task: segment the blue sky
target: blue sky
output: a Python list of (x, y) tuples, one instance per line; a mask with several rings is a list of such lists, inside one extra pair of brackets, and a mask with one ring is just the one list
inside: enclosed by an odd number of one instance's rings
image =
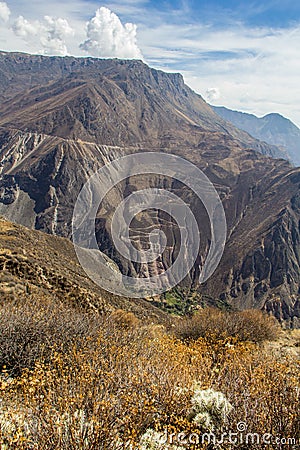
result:
[(64, 55), (131, 58), (140, 58), (153, 67), (169, 71), (180, 71), (189, 85), (211, 103), (260, 115), (278, 111), (300, 126), (300, 2), (288, 0), (259, 1), (212, 0), (208, 2), (192, 0), (163, 1), (131, 0), (114, 0), (99, 2), (85, 0), (47, 1), (8, 0), (0, 3), (0, 46), (2, 50)]

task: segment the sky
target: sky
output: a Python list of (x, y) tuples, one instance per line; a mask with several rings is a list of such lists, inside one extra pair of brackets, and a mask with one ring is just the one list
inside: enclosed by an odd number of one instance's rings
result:
[(101, 2), (92, 0), (51, 0), (47, 2), (34, 0), (8, 0), (0, 3), (0, 50), (55, 55), (131, 58), (141, 59), (152, 67), (170, 72), (181, 72), (187, 84), (210, 103), (262, 116), (272, 112), (280, 113), (300, 127), (300, 4), (295, 0), (268, 0), (264, 1), (248, 0), (213, 0), (209, 2), (200, 0), (114, 0)]

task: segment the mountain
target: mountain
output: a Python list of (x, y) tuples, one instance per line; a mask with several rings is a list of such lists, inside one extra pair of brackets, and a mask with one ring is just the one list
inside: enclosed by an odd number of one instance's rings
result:
[(96, 310), (100, 313), (108, 313), (120, 309), (133, 312), (137, 316), (144, 320), (149, 319), (155, 322), (166, 323), (168, 318), (160, 309), (156, 308), (146, 301), (125, 298), (109, 294), (100, 288), (90, 280), (81, 267), (77, 260), (73, 245), (69, 240), (30, 229), (0, 218), (0, 294), (2, 300), (13, 297), (38, 299), (44, 298), (48, 300), (58, 299), (68, 305), (78, 306), (87, 310)]
[[(200, 251), (196, 263), (177, 291), (183, 303), (186, 299), (186, 292), (193, 291), (208, 298), (240, 309), (252, 307), (267, 310), (289, 326), (297, 327), (300, 323), (299, 296), (300, 258), (299, 251), (300, 233), (299, 229), (300, 209), (299, 202), (300, 169), (293, 168), (286, 160), (271, 158), (283, 154), (278, 148), (259, 141), (220, 118), (202, 98), (185, 85), (180, 74), (167, 74), (150, 68), (140, 61), (102, 60), (89, 58), (64, 58), (0, 53), (1, 80), (0, 133), (0, 214), (24, 225), (52, 234), (70, 238), (74, 204), (83, 185), (93, 173), (105, 164), (121, 156), (148, 151), (176, 155), (191, 161), (204, 172), (215, 186), (222, 200), (227, 220), (228, 237), (223, 258), (215, 274), (203, 285), (198, 285), (199, 272), (209, 251), (211, 239), (209, 219), (203, 205), (190, 189), (171, 178), (152, 174), (131, 178), (116, 185), (97, 213), (96, 228), (98, 243), (104, 257), (113, 260), (123, 274), (141, 277), (158, 273), (172, 265), (180, 247), (177, 225), (171, 217), (154, 209), (141, 214), (130, 226), (131, 235), (137, 248), (147, 248), (147, 233), (159, 228), (164, 231), (167, 239), (166, 249), (159, 261), (138, 263), (126, 260), (115, 250), (110, 225), (112, 216), (117, 206), (130, 194), (138, 190), (155, 187), (172, 191), (188, 203), (196, 218), (200, 231)], [(156, 305), (161, 301), (156, 298), (151, 299)], [(188, 227), (188, 217), (182, 217)]]
[(184, 84), (183, 77), (177, 73), (166, 73), (150, 68), (140, 60), (129, 60), (62, 57), (48, 57), (33, 55), (0, 52), (0, 100), (0, 126), (24, 131), (57, 136), (67, 139), (78, 139), (99, 144), (118, 146), (135, 145), (141, 146), (170, 147), (180, 145), (197, 145), (203, 131), (219, 132), (238, 140), (246, 148), (251, 148), (271, 156), (281, 157), (285, 156), (277, 147), (265, 144), (259, 141), (220, 118), (201, 97)]
[(285, 154), (287, 159), (291, 160), (296, 166), (300, 166), (300, 130), (293, 122), (279, 114), (275, 113), (268, 114), (260, 118), (255, 115), (231, 110), (224, 107), (218, 107), (212, 106), (213, 110), (221, 117), (225, 120), (229, 121), (237, 127), (247, 132), (254, 137), (273, 145), (280, 147)]

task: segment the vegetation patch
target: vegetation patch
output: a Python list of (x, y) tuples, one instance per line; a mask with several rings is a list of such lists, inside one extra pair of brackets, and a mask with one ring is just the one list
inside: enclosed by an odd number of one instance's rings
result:
[[(200, 440), (182, 446), (179, 436), (201, 436), (213, 432), (218, 437), (224, 430), (236, 432), (241, 423), (246, 424), (248, 433), (266, 434), (299, 440), (299, 385), (300, 373), (299, 360), (292, 358), (279, 359), (241, 332), (232, 334), (232, 324), (242, 317), (248, 325), (259, 320), (259, 330), (270, 329), (269, 317), (262, 314), (251, 318), (248, 312), (238, 316), (211, 310), (205, 310), (190, 318), (175, 318), (168, 327), (139, 320), (132, 314), (119, 309), (104, 317), (52, 301), (46, 305), (41, 301), (30, 309), (29, 304), (5, 302), (0, 307), (0, 350), (2, 368), (0, 382), (0, 450), (134, 449), (173, 449), (188, 448), (203, 449), (218, 448)], [(209, 327), (199, 336), (199, 322), (203, 323), (206, 314), (214, 325), (223, 324), (223, 330), (213, 335)], [(256, 441), (246, 445), (238, 444), (234, 448), (262, 449)], [(198, 324), (187, 337), (183, 332), (183, 326), (193, 323)], [(259, 342), (267, 335), (261, 333)], [(292, 445), (284, 448), (298, 448)]]

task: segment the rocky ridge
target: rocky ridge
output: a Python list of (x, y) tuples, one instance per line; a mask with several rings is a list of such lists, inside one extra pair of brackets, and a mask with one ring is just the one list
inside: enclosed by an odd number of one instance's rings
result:
[(213, 107), (214, 111), (225, 120), (229, 121), (237, 127), (249, 133), (254, 137), (270, 144), (275, 145), (281, 149), (286, 159), (290, 159), (296, 166), (300, 166), (300, 130), (293, 122), (279, 114), (275, 113), (268, 114), (262, 117), (258, 117), (252, 114), (237, 111), (233, 111), (224, 107)]
[(193, 197), (188, 189), (172, 180), (155, 176), (133, 177), (113, 189), (110, 199), (99, 209), (96, 226), (99, 245), (104, 255), (114, 260), (123, 273), (141, 276), (169, 267), (176, 257), (176, 249), (179, 245), (177, 228), (172, 220), (157, 211), (152, 211), (138, 218), (132, 226), (132, 237), (139, 248), (148, 244), (141, 229), (150, 231), (158, 226), (164, 230), (168, 240), (167, 248), (158, 265), (139, 265), (126, 261), (117, 254), (112, 243), (109, 225), (114, 210), (121, 200), (136, 190), (153, 186), (170, 189), (189, 202), (200, 226), (201, 244), (198, 261), (182, 286), (241, 309), (253, 307), (269, 310), (289, 326), (299, 326), (299, 200), (300, 173), (283, 159), (272, 159), (273, 148), (256, 140), (219, 118), (203, 100), (185, 85), (181, 76), (156, 71), (137, 61), (101, 60), (73, 58), (55, 58), (1, 53), (0, 58), (3, 79), (2, 102), (0, 109), (0, 168), (1, 172), (0, 213), (22, 224), (51, 234), (70, 237), (73, 207), (81, 187), (90, 176), (104, 164), (121, 156), (136, 152), (153, 151), (171, 153), (187, 159), (202, 169), (215, 186), (223, 202), (228, 226), (228, 240), (221, 263), (215, 274), (205, 285), (198, 286), (197, 279), (210, 245), (210, 228), (207, 215), (199, 199)]

